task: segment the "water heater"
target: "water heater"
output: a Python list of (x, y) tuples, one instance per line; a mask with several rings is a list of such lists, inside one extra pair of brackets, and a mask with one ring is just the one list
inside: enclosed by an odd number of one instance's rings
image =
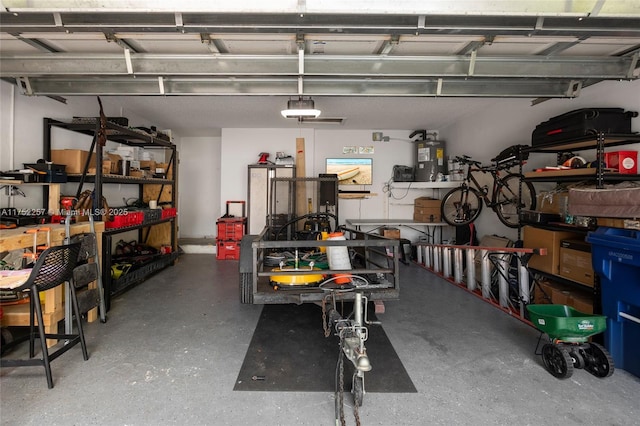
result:
[(410, 138), (418, 136), (413, 142), (415, 146), (415, 155), (416, 165), (414, 171), (415, 177), (415, 181), (422, 182), (428, 182), (437, 181), (447, 174), (447, 163), (445, 159), (445, 141), (436, 140), (436, 136), (432, 134), (427, 134), (426, 130), (415, 130), (410, 136)]

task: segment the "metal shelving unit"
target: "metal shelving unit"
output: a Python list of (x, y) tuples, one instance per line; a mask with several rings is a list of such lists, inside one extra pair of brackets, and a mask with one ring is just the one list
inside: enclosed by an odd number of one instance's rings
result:
[[(640, 134), (615, 134), (597, 133), (599, 134), (576, 138), (524, 148), (522, 152), (533, 153), (556, 153), (558, 162), (562, 153), (580, 150), (596, 150), (596, 159), (604, 159), (604, 149), (613, 147), (640, 143)], [(601, 189), (605, 183), (614, 183), (632, 180), (640, 180), (640, 174), (625, 174), (608, 172), (603, 166), (603, 161), (596, 160), (597, 167), (592, 168), (524, 173), (524, 181), (535, 182), (554, 182), (558, 183), (579, 182), (592, 182), (596, 184), (596, 188)], [(532, 268), (532, 271), (546, 278), (576, 287), (586, 289), (591, 288), (581, 283), (573, 281), (565, 277), (536, 270)], [(552, 225), (534, 225), (538, 228), (551, 230), (568, 231), (586, 235), (589, 229), (570, 226)], [(593, 290), (594, 304), (594, 312), (601, 312), (600, 295), (600, 280), (596, 274)]]
[[(570, 151), (596, 149), (596, 159), (604, 158), (604, 148), (640, 143), (640, 134), (610, 134), (600, 133), (595, 135), (544, 144), (527, 148), (522, 152), (535, 153), (556, 153), (558, 158), (562, 153)], [(629, 180), (640, 180), (640, 175), (609, 173), (602, 166), (602, 161), (597, 161), (597, 167), (593, 169), (577, 169), (526, 173), (525, 181), (536, 182), (566, 182), (591, 181), (595, 182), (598, 188), (602, 188), (604, 182), (619, 182)]]
[[(177, 251), (175, 217), (171, 217), (138, 225), (107, 229), (102, 234), (102, 271), (106, 308), (110, 308), (111, 297), (142, 281), (151, 274), (173, 263), (178, 255)], [(144, 264), (134, 271), (117, 280), (113, 280), (111, 274), (112, 250), (112, 237), (121, 233), (138, 230), (138, 241), (145, 241), (144, 231), (148, 237), (151, 227), (165, 223), (171, 223), (170, 243), (172, 247), (172, 253), (159, 256)], [(102, 195), (102, 185), (107, 184), (124, 184), (139, 185), (139, 198), (142, 200), (144, 185), (160, 185), (158, 199), (162, 193), (165, 185), (172, 186), (171, 202), (174, 207), (176, 203), (175, 179), (142, 178), (107, 174), (102, 174), (102, 167), (97, 166), (95, 175), (87, 175), (88, 162), (84, 168), (84, 174), (68, 175), (68, 182), (78, 182), (80, 192), (84, 183), (93, 183), (95, 192), (93, 209), (99, 212)], [(171, 154), (167, 170), (173, 170), (173, 177), (177, 175), (176, 161), (177, 147), (170, 141), (150, 135), (145, 132), (121, 126), (107, 120), (105, 131), (105, 137), (109, 141), (130, 146), (150, 148), (161, 148), (170, 150)], [(96, 147), (100, 130), (100, 120), (76, 122), (65, 122), (49, 118), (44, 118), (43, 150), (46, 160), (51, 161), (52, 128), (59, 128), (83, 134), (92, 137), (89, 152), (95, 155), (95, 165), (101, 165), (103, 158), (102, 148)], [(44, 198), (48, 197), (45, 189)]]

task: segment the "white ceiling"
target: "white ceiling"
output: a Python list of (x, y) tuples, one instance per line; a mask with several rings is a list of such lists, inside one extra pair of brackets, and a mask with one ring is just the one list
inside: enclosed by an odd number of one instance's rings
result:
[(325, 118), (344, 118), (343, 128), (377, 128), (384, 129), (441, 128), (478, 109), (488, 108), (500, 98), (517, 98), (524, 103), (554, 97), (577, 97), (582, 89), (603, 80), (637, 79), (640, 71), (640, 0), (479, 0), (437, 1), (405, 0), (401, 2), (324, 0), (232, 0), (175, 2), (170, 0), (0, 0), (0, 78), (17, 85), (23, 93), (62, 99), (77, 95), (99, 95), (108, 100), (112, 96), (145, 117), (153, 117), (174, 130), (232, 127), (294, 127), (300, 125), (296, 120), (284, 120), (279, 113), (289, 99), (311, 95)]
[[(405, 98), (383, 97), (366, 98), (362, 97), (314, 97), (316, 107), (322, 110), (321, 117), (345, 117), (344, 123), (339, 125), (310, 123), (299, 124), (296, 120), (282, 118), (279, 111), (286, 106), (287, 97), (245, 97), (239, 96), (227, 97), (213, 96), (197, 97), (182, 96), (168, 97), (133, 97), (113, 97), (117, 104), (125, 104), (129, 110), (137, 112), (170, 128), (192, 135), (216, 128), (288, 128), (301, 127), (359, 129), (440, 129), (476, 111), (491, 108), (492, 104), (501, 100), (484, 98), (469, 99), (451, 98)], [(526, 99), (510, 101), (529, 103)]]

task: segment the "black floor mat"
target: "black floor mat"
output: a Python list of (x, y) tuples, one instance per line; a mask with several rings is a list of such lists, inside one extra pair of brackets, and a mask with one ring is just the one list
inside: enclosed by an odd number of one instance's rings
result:
[[(314, 304), (292, 305), (265, 305), (261, 315), (234, 387), (235, 391), (276, 391), (333, 392), (335, 388), (335, 376), (339, 350), (339, 342), (337, 337), (332, 335), (325, 339), (322, 324), (322, 308)], [(413, 393), (417, 391), (380, 324), (369, 327), (369, 337), (366, 343), (368, 355), (373, 368), (370, 372), (365, 373), (365, 388), (367, 392), (404, 393)], [(344, 390), (350, 391), (353, 371), (351, 362), (344, 359)], [(368, 316), (373, 317), (372, 308)], [(254, 381), (254, 376), (260, 379)]]

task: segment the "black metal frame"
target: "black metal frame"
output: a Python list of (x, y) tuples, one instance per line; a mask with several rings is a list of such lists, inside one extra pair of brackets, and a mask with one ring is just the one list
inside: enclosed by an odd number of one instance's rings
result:
[[(90, 153), (84, 166), (82, 174), (69, 176), (69, 182), (80, 182), (76, 193), (80, 194), (85, 182), (94, 183), (93, 211), (99, 212), (101, 208), (100, 201), (102, 197), (102, 185), (112, 183), (139, 185), (139, 198), (143, 199), (143, 184), (156, 184), (161, 185), (157, 202), (166, 184), (175, 187), (177, 174), (177, 148), (172, 142), (130, 129), (107, 121), (105, 131), (107, 140), (130, 146), (163, 148), (172, 150), (168, 168), (173, 170), (173, 179), (149, 179), (110, 175), (106, 176), (102, 174), (102, 153), (102, 149), (96, 149), (97, 137), (100, 130), (100, 119), (93, 122), (70, 123), (44, 117), (43, 146), (43, 156), (47, 161), (51, 161), (51, 144), (52, 138), (51, 131), (53, 127), (65, 129), (92, 137)], [(144, 280), (145, 274), (136, 274), (134, 278), (122, 282), (114, 288), (111, 275), (111, 244), (113, 235), (133, 230), (138, 230), (138, 239), (145, 242), (148, 237), (149, 231), (144, 236), (144, 230), (158, 224), (169, 222), (174, 223), (176, 218), (172, 217), (156, 221), (122, 228), (106, 229), (102, 235), (102, 274), (105, 297), (106, 310), (110, 309), (111, 297), (129, 287)], [(158, 268), (146, 268), (150, 273), (173, 263), (177, 255), (177, 247), (175, 226), (171, 226), (171, 233), (172, 254), (162, 258), (157, 261)], [(86, 174), (93, 154), (96, 159), (96, 174), (90, 176)], [(45, 205), (48, 199), (48, 188), (44, 187), (43, 198)], [(172, 205), (175, 206), (176, 194), (172, 191)], [(94, 216), (95, 221), (103, 218), (100, 216)]]

